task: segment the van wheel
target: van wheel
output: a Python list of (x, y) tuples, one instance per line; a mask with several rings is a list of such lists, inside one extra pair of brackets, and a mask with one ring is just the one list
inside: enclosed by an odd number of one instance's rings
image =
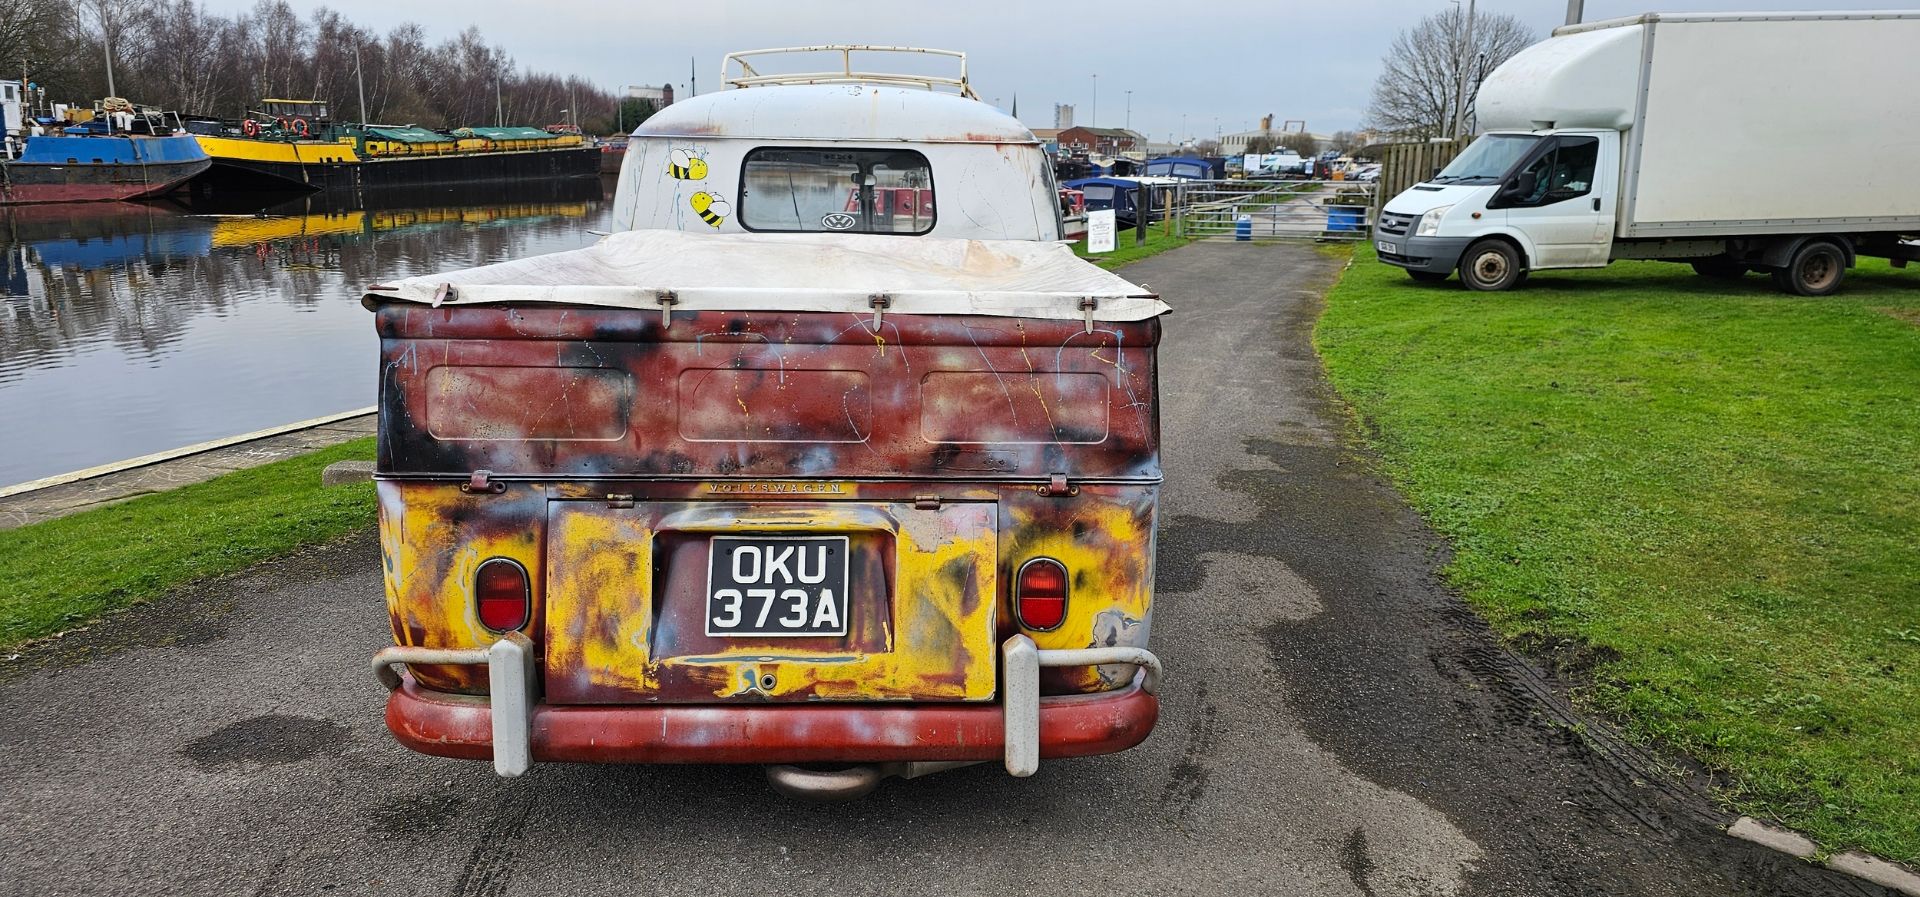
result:
[(1777, 288), (1784, 292), (1802, 296), (1824, 296), (1837, 292), (1844, 278), (1847, 257), (1838, 245), (1826, 240), (1817, 240), (1806, 243), (1797, 250), (1787, 266), (1773, 271), (1772, 278)]
[(1410, 270), (1406, 271), (1414, 281), (1422, 283), (1436, 283), (1445, 281), (1449, 277), (1449, 272), (1437, 272)]
[(1693, 269), (1698, 275), (1719, 279), (1741, 279), (1750, 271), (1746, 265), (1723, 257), (1716, 258), (1697, 259), (1690, 262)]
[(1512, 245), (1502, 240), (1488, 239), (1472, 244), (1463, 256), (1459, 269), (1462, 283), (1471, 291), (1502, 291), (1517, 285), (1524, 273), (1519, 254)]

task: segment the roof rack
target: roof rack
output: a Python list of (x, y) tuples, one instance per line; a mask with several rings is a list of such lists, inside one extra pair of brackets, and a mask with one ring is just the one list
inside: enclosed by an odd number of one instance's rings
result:
[[(723, 60), (721, 76), (723, 84), (736, 88), (777, 85), (808, 84), (865, 83), (920, 87), (930, 90), (951, 89), (963, 97), (978, 100), (967, 79), (966, 53), (958, 51), (912, 47), (835, 44), (740, 51), (727, 54)], [(917, 54), (950, 57), (958, 60), (960, 75), (956, 78), (931, 75), (861, 71), (853, 68), (852, 55), (857, 52)], [(842, 66), (838, 71), (762, 74), (747, 60), (750, 56), (836, 52), (841, 54)]]

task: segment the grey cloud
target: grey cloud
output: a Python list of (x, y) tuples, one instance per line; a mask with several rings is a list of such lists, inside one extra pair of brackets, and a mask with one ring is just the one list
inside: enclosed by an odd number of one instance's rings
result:
[[(829, 43), (864, 43), (944, 47), (968, 51), (976, 91), (1006, 109), (1018, 96), (1020, 117), (1032, 127), (1050, 126), (1053, 103), (1074, 103), (1081, 124), (1094, 112), (1094, 74), (1098, 73), (1098, 124), (1117, 127), (1129, 121), (1126, 91), (1132, 90), (1130, 125), (1159, 141), (1175, 135), (1184, 120), (1192, 137), (1248, 129), (1264, 114), (1307, 121), (1311, 131), (1328, 132), (1360, 124), (1380, 57), (1397, 31), (1450, 3), (1362, 0), (1333, 3), (1174, 3), (1170, 2), (1040, 3), (999, 0), (953, 3), (799, 0), (622, 4), (560, 0), (537, 5), (507, 0), (470, 0), (456, 4), (335, 0), (327, 4), (356, 22), (383, 31), (405, 20), (418, 21), (438, 40), (474, 24), (527, 68), (582, 75), (611, 88), (626, 84), (687, 84), (691, 57), (701, 92), (717, 88), (719, 60), (727, 50)], [(1912, 1), (1690, 0), (1689, 11), (1898, 8)], [(1477, 9), (1518, 15), (1543, 36), (1564, 18), (1565, 0), (1486, 0)], [(1646, 5), (1622, 0), (1588, 0), (1587, 20), (1648, 12)], [(209, 0), (209, 6), (224, 13), (250, 8), (253, 0)], [(304, 16), (315, 7), (295, 4)]]

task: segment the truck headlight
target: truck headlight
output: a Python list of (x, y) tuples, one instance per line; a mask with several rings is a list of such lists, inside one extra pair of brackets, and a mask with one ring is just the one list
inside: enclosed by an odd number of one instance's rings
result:
[(1447, 205), (1428, 210), (1420, 218), (1415, 232), (1416, 236), (1426, 237), (1438, 235), (1441, 221), (1451, 209), (1453, 205)]

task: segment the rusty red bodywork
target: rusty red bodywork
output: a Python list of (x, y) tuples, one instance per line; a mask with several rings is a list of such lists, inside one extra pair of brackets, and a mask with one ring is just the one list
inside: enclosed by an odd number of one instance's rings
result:
[[(998, 760), (1004, 747), (1001, 710), (992, 704), (898, 706), (819, 704), (800, 706), (753, 706), (672, 705), (633, 707), (545, 705), (535, 711), (532, 729), (533, 758), (540, 761), (644, 763), (794, 763)], [(1158, 699), (1135, 685), (1111, 692), (1043, 698), (1041, 710), (1041, 755), (1048, 759), (1098, 755), (1125, 750), (1145, 740), (1157, 720)], [(491, 711), (482, 699), (429, 691), (409, 679), (390, 697), (386, 721), (398, 740), (412, 750), (435, 756), (481, 760), (491, 757)]]
[[(787, 762), (993, 759), (1000, 749), (1000, 707), (992, 702), (998, 641), (1022, 630), (1010, 608), (1012, 574), (1030, 556), (1058, 557), (1071, 572), (1073, 596), (1064, 625), (1027, 634), (1042, 648), (1145, 645), (1149, 628), (1158, 481), (1157, 320), (1117, 323), (996, 317), (710, 312), (673, 314), (554, 305), (438, 307), (392, 302), (376, 306), (382, 354), (378, 471), (388, 598), (397, 644), (435, 648), (484, 648), (491, 638), (472, 615), (470, 577), (478, 560), (504, 556), (527, 569), (535, 608), (525, 632), (544, 655), (544, 699), (534, 715), (534, 759), (640, 762)], [(858, 597), (847, 636), (726, 639), (700, 632), (706, 540), (716, 533), (790, 526), (849, 532), (857, 581), (872, 584)], [(1158, 702), (1138, 687), (1132, 666), (1044, 669), (1041, 751), (1050, 758), (1122, 750), (1147, 736)], [(485, 667), (417, 665), (388, 703), (388, 724), (403, 743), (426, 753), (486, 757), (488, 712)]]
[(383, 345), (379, 470), (388, 476), (465, 478), (479, 468), (499, 476), (550, 480), (647, 477), (932, 478), (947, 481), (1066, 476), (1073, 480), (1159, 481), (1154, 357), (1158, 320), (1100, 324), (1089, 334), (1081, 322), (1019, 318), (885, 316), (876, 331), (872, 316), (813, 313), (681, 313), (666, 327), (659, 315), (618, 309), (514, 306), (433, 308), (397, 303), (380, 307), (376, 320)]

